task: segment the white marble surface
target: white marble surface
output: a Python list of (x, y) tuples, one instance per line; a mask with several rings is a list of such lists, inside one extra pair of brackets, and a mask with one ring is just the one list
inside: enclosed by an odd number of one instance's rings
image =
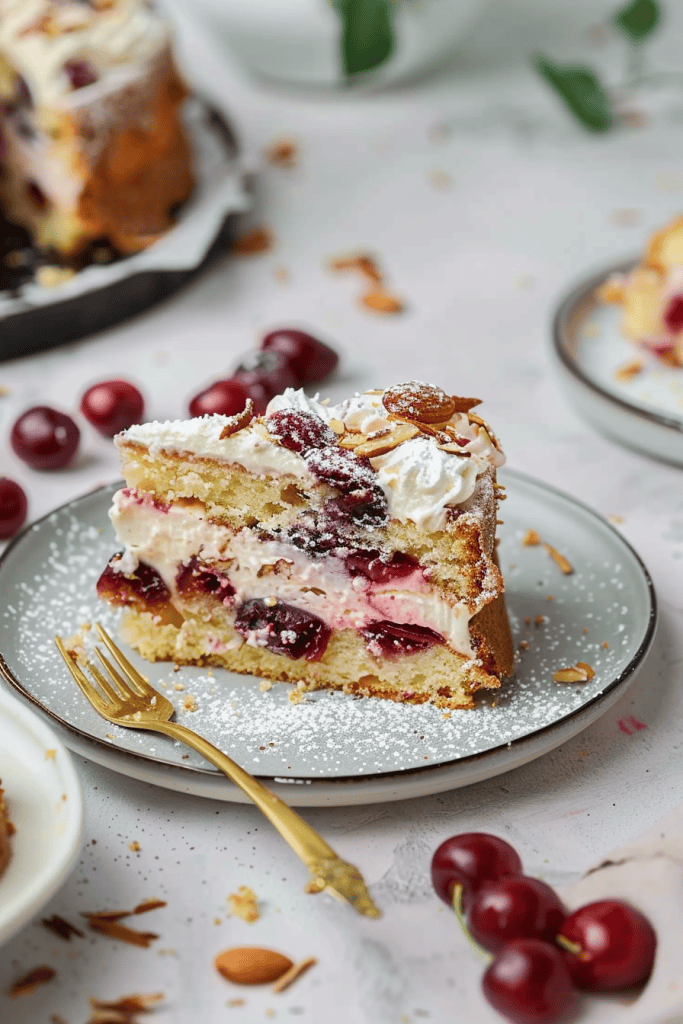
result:
[[(86, 845), (78, 869), (47, 909), (76, 922), (79, 912), (131, 906), (145, 897), (168, 899), (168, 906), (139, 921), (161, 937), (146, 951), (94, 936), (63, 943), (33, 922), (0, 952), (0, 1021), (7, 1024), (47, 1024), (52, 1013), (73, 1024), (87, 1019), (87, 998), (163, 990), (167, 1003), (152, 1019), (177, 1024), (203, 1019), (254, 1024), (266, 1020), (369, 1024), (500, 1020), (479, 996), (479, 966), (450, 915), (430, 892), (427, 874), (431, 851), (449, 834), (476, 828), (504, 834), (518, 847), (529, 872), (566, 885), (618, 844), (683, 832), (683, 777), (680, 770), (681, 712), (683, 505), (680, 470), (639, 456), (594, 433), (563, 401), (550, 372), (549, 317), (562, 291), (592, 267), (637, 250), (647, 232), (683, 207), (680, 136), (683, 101), (675, 95), (648, 94), (649, 124), (596, 139), (577, 129), (525, 64), (528, 50), (543, 48), (557, 57), (583, 57), (617, 71), (621, 50), (615, 42), (592, 50), (581, 32), (595, 17), (595, 7), (519, 2), (491, 7), (473, 28), (456, 61), (428, 80), (376, 95), (315, 97), (274, 91), (245, 79), (233, 66), (214, 23), (212, 50), (182, 17), (183, 45), (201, 49), (205, 74), (223, 94), (255, 167), (265, 146), (281, 133), (299, 138), (301, 163), (292, 171), (263, 167), (256, 184), (256, 219), (272, 226), (278, 243), (272, 253), (249, 260), (226, 260), (186, 291), (134, 321), (56, 351), (0, 365), (0, 382), (10, 390), (0, 401), (0, 471), (25, 485), (33, 517), (117, 474), (111, 447), (85, 425), (77, 465), (56, 474), (34, 473), (12, 456), (5, 438), (16, 415), (38, 401), (74, 410), (86, 385), (116, 375), (140, 382), (152, 417), (183, 415), (188, 397), (226, 371), (265, 329), (285, 323), (308, 324), (338, 345), (344, 363), (328, 390), (334, 400), (358, 388), (417, 375), (487, 399), (484, 409), (505, 443), (511, 464), (577, 495), (602, 513), (623, 516), (622, 530), (652, 572), (659, 599), (661, 625), (650, 663), (636, 687), (599, 722), (562, 748), (501, 778), (442, 796), (364, 808), (309, 811), (307, 817), (338, 850), (360, 866), (385, 914), (379, 922), (358, 919), (326, 896), (303, 896), (305, 870), (253, 809), (203, 801), (137, 784), (77, 759), (87, 805)], [(296, 958), (316, 954), (319, 964), (284, 995), (232, 989), (210, 966), (218, 950), (241, 944), (272, 946)], [(402, 317), (379, 317), (357, 306), (357, 281), (327, 272), (327, 257), (357, 247), (373, 249), (408, 308)], [(57, 978), (31, 995), (11, 1001), (2, 993), (20, 973), (43, 962), (57, 969)], [(261, 898), (262, 917), (252, 925), (227, 916), (226, 896), (245, 883)], [(653, 47), (653, 63), (676, 66), (681, 11)], [(634, 1007), (600, 1004), (589, 1009), (590, 1020), (640, 1021)], [(674, 1024), (683, 1015), (683, 1001), (654, 1018), (651, 1024)], [(613, 215), (620, 208), (639, 211), (636, 225), (622, 226)], [(434, 187), (435, 170), (452, 176), (448, 187)], [(288, 284), (275, 279), (279, 265), (292, 273)], [(625, 729), (630, 714), (648, 728)], [(436, 142), (434, 128), (443, 123), (450, 133)]]

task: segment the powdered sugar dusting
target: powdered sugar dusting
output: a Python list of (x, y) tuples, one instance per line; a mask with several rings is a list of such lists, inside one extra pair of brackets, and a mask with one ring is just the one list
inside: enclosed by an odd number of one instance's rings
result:
[[(290, 686), (277, 684), (262, 692), (259, 680), (214, 669), (183, 668), (175, 673), (170, 663), (149, 664), (130, 657), (176, 706), (178, 719), (208, 738), (255, 774), (287, 779), (365, 776), (444, 763), (509, 744), (580, 709), (626, 672), (648, 628), (649, 592), (636, 559), (612, 529), (587, 512), (526, 479), (506, 474), (508, 497), (500, 554), (516, 643), (526, 644), (519, 651), (515, 679), (479, 700), (476, 710), (445, 712), (430, 705), (411, 706), (329, 692), (307, 693), (299, 704), (289, 702)], [(77, 691), (54, 647), (53, 634), (72, 635), (82, 622), (99, 620), (116, 634), (115, 614), (95, 599), (95, 581), (112, 552), (113, 536), (106, 516), (114, 487), (88, 495), (36, 525), (7, 555), (0, 570), (0, 648), (11, 672), (58, 716), (120, 750), (135, 751), (179, 765), (209, 769), (200, 757), (165, 738), (118, 728), (100, 719)], [(560, 573), (541, 548), (524, 547), (520, 540), (531, 526), (569, 557), (576, 571), (569, 577)], [(559, 686), (551, 681), (554, 670), (580, 660), (589, 663), (597, 674), (588, 684)], [(189, 694), (193, 699), (191, 712), (184, 707)]]

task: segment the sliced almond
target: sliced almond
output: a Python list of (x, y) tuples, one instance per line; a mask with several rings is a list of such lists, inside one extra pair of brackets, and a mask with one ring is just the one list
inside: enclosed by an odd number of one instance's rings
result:
[(535, 530), (529, 529), (523, 537), (521, 542), (523, 546), (536, 546), (540, 544), (541, 540), (539, 534)]
[(565, 684), (576, 683), (580, 683), (588, 681), (588, 675), (583, 669), (576, 667), (571, 667), (558, 670), (553, 674), (553, 681)]
[(555, 562), (563, 573), (568, 575), (573, 573), (573, 567), (565, 557), (549, 544), (545, 543), (543, 545), (545, 549)]
[(140, 1013), (148, 1012), (154, 1004), (161, 1002), (165, 995), (161, 992), (150, 994), (135, 994), (123, 997), (115, 1001), (103, 1001), (90, 997), (90, 1006), (95, 1010), (109, 1010), (124, 1015), (134, 1015)]
[(591, 680), (595, 676), (595, 672), (589, 664), (581, 661), (577, 663), (577, 667), (586, 673), (587, 680)]
[(368, 436), (362, 433), (347, 432), (339, 440), (338, 445), (343, 448), (351, 450), (355, 450), (360, 445), (368, 441)]
[(403, 443), (419, 435), (420, 431), (418, 427), (407, 423), (401, 423), (384, 436), (371, 438), (354, 448), (356, 455), (372, 458), (388, 453)]
[(365, 293), (360, 300), (362, 304), (376, 312), (384, 314), (394, 314), (401, 313), (404, 309), (404, 302), (398, 296), (391, 292), (378, 286), (378, 287)]
[(234, 240), (232, 250), (235, 255), (241, 257), (247, 257), (260, 254), (269, 251), (273, 246), (274, 242), (273, 235), (267, 227), (261, 225), (248, 232)]
[(223, 977), (234, 984), (251, 985), (267, 984), (276, 981), (292, 968), (293, 964), (291, 959), (275, 951), (257, 947), (239, 947), (223, 951), (214, 959), (214, 966)]
[(159, 937), (156, 933), (136, 931), (110, 918), (99, 918), (93, 915), (87, 915), (89, 928), (94, 931), (116, 940), (145, 948), (149, 947), (151, 943)]
[(242, 412), (229, 417), (228, 421), (219, 435), (219, 439), (223, 440), (247, 426), (254, 417), (254, 407), (251, 399), (247, 398), (245, 407)]
[(30, 993), (39, 985), (51, 981), (56, 975), (56, 971), (52, 968), (48, 966), (39, 966), (30, 971), (12, 984), (6, 994), (11, 997), (16, 997)]
[(639, 360), (634, 360), (623, 365), (614, 372), (614, 376), (617, 381), (623, 382), (627, 381), (640, 374), (644, 369), (644, 364)]
[(305, 972), (317, 963), (317, 958), (313, 957), (308, 957), (293, 965), (273, 986), (273, 993), (280, 993), (286, 989)]
[(346, 432), (345, 424), (340, 420), (334, 418), (330, 420), (328, 425), (330, 428), (336, 435), (341, 436)]
[(454, 442), (449, 442), (437, 445), (438, 449), (462, 458), (467, 458), (471, 457), (471, 453), (463, 450), (461, 446)]
[(338, 258), (332, 261), (330, 265), (333, 270), (339, 272), (343, 272), (351, 270), (360, 271), (370, 282), (380, 285), (383, 281), (383, 276), (377, 265), (376, 261), (368, 254), (359, 254), (354, 256)]

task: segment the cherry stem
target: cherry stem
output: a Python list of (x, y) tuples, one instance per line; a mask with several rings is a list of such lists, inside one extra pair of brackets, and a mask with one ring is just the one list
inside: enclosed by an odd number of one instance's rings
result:
[(560, 933), (555, 938), (556, 943), (563, 949), (569, 953), (576, 956), (580, 959), (584, 959), (584, 952), (582, 946), (570, 940)]
[(478, 944), (471, 934), (466, 923), (462, 908), (462, 903), (463, 885), (460, 883), (456, 883), (453, 889), (452, 900), (452, 907), (464, 934), (466, 938), (479, 957), (489, 962), (494, 958)]

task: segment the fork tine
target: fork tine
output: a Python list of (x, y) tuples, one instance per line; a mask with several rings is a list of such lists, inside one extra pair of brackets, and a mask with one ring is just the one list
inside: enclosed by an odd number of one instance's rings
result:
[(128, 682), (138, 689), (138, 692), (142, 695), (156, 694), (156, 692), (145, 677), (132, 665), (100, 624), (96, 623), (95, 625), (101, 639), (127, 678)]
[(68, 670), (86, 698), (92, 705), (96, 711), (104, 717), (108, 719), (110, 707), (93, 685), (79, 666), (67, 651), (60, 636), (56, 636), (55, 641), (56, 645), (65, 663)]
[[(97, 646), (94, 651), (102, 665), (113, 681), (113, 685), (103, 676), (107, 684), (112, 690), (112, 699), (117, 700), (124, 699), (139, 698), (140, 694), (133, 690), (104, 655)], [(97, 672), (98, 682), (101, 673)]]

